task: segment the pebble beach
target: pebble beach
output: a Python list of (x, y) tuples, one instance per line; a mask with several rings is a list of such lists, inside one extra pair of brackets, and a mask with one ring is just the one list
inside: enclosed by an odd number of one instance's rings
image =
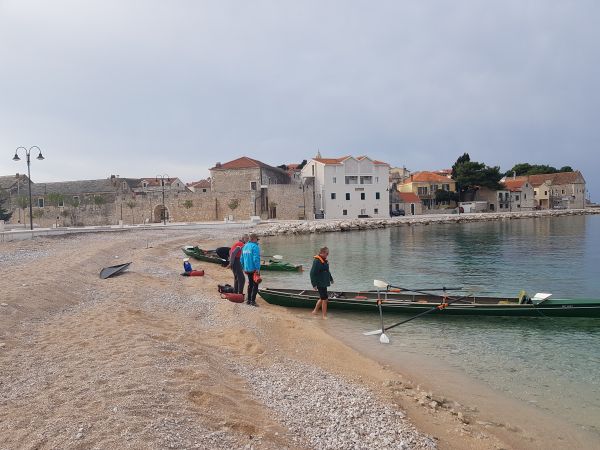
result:
[[(258, 309), (220, 299), (215, 285), (230, 281), (230, 272), (222, 267), (193, 262), (195, 267), (206, 270), (205, 277), (181, 277), (181, 247), (189, 243), (208, 247), (226, 244), (243, 230), (205, 230), (147, 230), (79, 235), (4, 243), (0, 248), (0, 293), (0, 449), (88, 448), (93, 449), (149, 448), (258, 449), (435, 449), (487, 449), (516, 448), (544, 448), (545, 443), (507, 429), (493, 429), (477, 423), (475, 412), (438, 393), (429, 392), (399, 371), (388, 368), (355, 351), (327, 334), (327, 322), (317, 318), (304, 319), (260, 300)], [(126, 273), (106, 280), (98, 279), (100, 268), (128, 261), (134, 262)]]

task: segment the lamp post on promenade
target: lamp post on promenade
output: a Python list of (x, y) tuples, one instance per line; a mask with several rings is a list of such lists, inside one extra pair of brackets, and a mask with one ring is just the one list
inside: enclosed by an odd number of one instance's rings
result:
[(15, 154), (13, 158), (14, 161), (20, 161), (20, 158), (18, 154), (19, 150), (21, 149), (25, 152), (28, 172), (28, 185), (29, 201), (30, 223), (30, 229), (33, 230), (32, 204), (31, 184), (30, 167), (31, 162), (30, 157), (31, 152), (33, 149), (37, 149), (39, 153), (36, 159), (41, 160), (45, 159), (40, 148), (37, 146), (33, 146), (28, 149), (22, 146), (15, 149)]
[(165, 196), (165, 179), (170, 182), (170, 177), (167, 175), (157, 175), (156, 177), (156, 181), (158, 182), (160, 178), (162, 189), (162, 212), (163, 224), (166, 225), (166, 217)]

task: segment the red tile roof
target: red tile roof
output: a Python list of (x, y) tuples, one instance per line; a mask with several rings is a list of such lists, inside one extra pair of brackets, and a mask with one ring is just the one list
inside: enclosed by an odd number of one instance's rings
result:
[(403, 184), (407, 184), (413, 182), (429, 182), (448, 183), (454, 181), (445, 176), (440, 175), (433, 172), (422, 171), (413, 174), (405, 180)]
[(399, 192), (399, 196), (403, 203), (420, 203), (420, 199), (416, 194), (411, 192), (407, 193)]
[(517, 177), (519, 178), (509, 178), (505, 180), (502, 184), (504, 185), (506, 189), (512, 191), (512, 192), (521, 190), (523, 186), (528, 180), (525, 178)]
[[(562, 185), (574, 183), (586, 183), (582, 175), (578, 170), (573, 172), (562, 172), (551, 174), (542, 174), (530, 175), (528, 178), (530, 183), (536, 187), (542, 184), (547, 181), (549, 181), (551, 185)], [(527, 177), (515, 177), (518, 179)]]
[(218, 163), (212, 168), (209, 170), (228, 170), (235, 169), (261, 168), (268, 168), (277, 170), (277, 169), (262, 162), (245, 156), (233, 160), (222, 164)]
[(206, 179), (205, 179), (194, 182), (189, 183), (185, 184), (190, 187), (199, 188), (210, 188), (211, 186), (211, 182), (210, 178)]

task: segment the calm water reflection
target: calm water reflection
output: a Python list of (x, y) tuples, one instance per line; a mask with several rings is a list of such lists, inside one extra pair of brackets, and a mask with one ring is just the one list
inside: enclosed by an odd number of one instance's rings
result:
[[(328, 245), (331, 251), (330, 259), (337, 290), (370, 289), (375, 278), (414, 288), (458, 285), (487, 294), (516, 295), (522, 288), (530, 292), (552, 292), (556, 297), (600, 298), (600, 216), (548, 218), (453, 225), (416, 226), (365, 232), (333, 233), (305, 236), (283, 236), (264, 239), (265, 253), (285, 255), (286, 260), (310, 267), (312, 256), (321, 245)], [(385, 352), (412, 353), (438, 359), (514, 398), (525, 401), (594, 432), (599, 432), (600, 416), (600, 319), (509, 319), (425, 318), (391, 331), (392, 345)], [(352, 313), (338, 313), (329, 326), (338, 337), (356, 340), (361, 331), (377, 326), (377, 316)], [(309, 286), (308, 271), (301, 274), (266, 274), (264, 285), (305, 288)], [(372, 349), (380, 345), (374, 341)]]

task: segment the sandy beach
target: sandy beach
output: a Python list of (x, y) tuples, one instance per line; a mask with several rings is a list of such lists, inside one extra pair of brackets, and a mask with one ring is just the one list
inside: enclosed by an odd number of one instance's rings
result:
[[(328, 321), (304, 317), (260, 300), (258, 309), (220, 299), (215, 285), (232, 280), (228, 270), (194, 261), (194, 267), (206, 269), (206, 277), (181, 277), (181, 246), (192, 243), (208, 247), (229, 243), (238, 230), (207, 230), (159, 230), (79, 235), (7, 243), (0, 245), (0, 368), (0, 449), (100, 448), (311, 449), (369, 448), (468, 449), (544, 448), (561, 437), (549, 429), (527, 429), (494, 424), (477, 419), (477, 412), (461, 405), (458, 400), (420, 386), (414, 371), (382, 364), (337, 340), (327, 332)], [(97, 276), (102, 267), (130, 261), (134, 262), (126, 273), (104, 281)]]

